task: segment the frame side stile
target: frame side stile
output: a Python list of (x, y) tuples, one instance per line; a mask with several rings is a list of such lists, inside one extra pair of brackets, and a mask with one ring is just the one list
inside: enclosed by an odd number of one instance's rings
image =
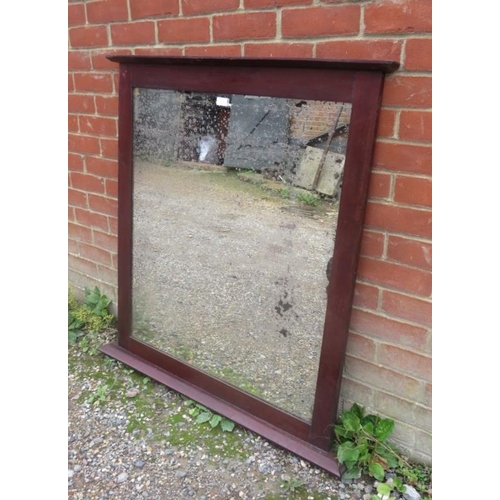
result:
[(353, 88), (353, 107), (348, 145), (343, 188), (340, 204), (339, 224), (337, 231), (333, 265), (328, 295), (328, 301), (318, 375), (318, 379), (310, 437), (310, 441), (321, 448), (327, 449), (331, 446), (332, 426), (336, 419), (354, 292), (356, 273), (370, 176), (373, 151), (383, 79), (383, 73), (357, 72)]

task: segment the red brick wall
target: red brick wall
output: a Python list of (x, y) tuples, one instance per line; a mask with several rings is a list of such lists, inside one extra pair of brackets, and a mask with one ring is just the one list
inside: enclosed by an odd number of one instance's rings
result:
[(69, 280), (78, 287), (98, 285), (115, 299), (117, 278), (117, 66), (104, 58), (109, 53), (267, 57), (301, 57), (399, 60), (401, 68), (386, 79), (373, 167), (342, 393), (346, 405), (356, 401), (372, 410), (396, 419), (395, 439), (415, 458), (430, 462), (431, 450), (431, 25), (431, 0), (119, 0), (77, 1), (69, 1)]

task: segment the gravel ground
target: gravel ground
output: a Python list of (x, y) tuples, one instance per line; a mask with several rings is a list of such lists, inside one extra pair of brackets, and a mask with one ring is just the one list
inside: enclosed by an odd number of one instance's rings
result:
[[(99, 353), (84, 352), (76, 345), (69, 345), (68, 498), (82, 500), (115, 499), (158, 500), (191, 498), (200, 500), (261, 499), (294, 499), (331, 500), (358, 499), (369, 500), (374, 486), (369, 479), (346, 485), (331, 475), (268, 442), (259, 436), (238, 427), (232, 432), (224, 432), (219, 428), (212, 429), (208, 424), (197, 424), (189, 414), (189, 407), (182, 396)], [(290, 492), (300, 482), (301, 486)]]

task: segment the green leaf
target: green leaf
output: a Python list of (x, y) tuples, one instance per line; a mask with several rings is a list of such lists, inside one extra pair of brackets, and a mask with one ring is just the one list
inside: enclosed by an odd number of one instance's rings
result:
[(385, 483), (380, 483), (377, 487), (377, 491), (382, 495), (388, 495), (390, 494), (392, 490), (391, 486)]
[(364, 416), (364, 412), (363, 408), (356, 403), (354, 403), (349, 411), (358, 417), (360, 421), (361, 420), (362, 420)]
[(353, 479), (357, 479), (362, 476), (361, 475), (361, 470), (359, 467), (355, 466), (356, 467), (348, 468), (342, 475), (342, 479), (345, 480)]
[(355, 432), (359, 430), (361, 428), (360, 421), (359, 417), (355, 414), (350, 412), (347, 412), (342, 415), (342, 422), (346, 430)]
[(228, 432), (232, 432), (235, 426), (234, 422), (233, 422), (230, 420), (223, 418), (220, 423), (220, 425), (223, 431)]
[(375, 429), (375, 437), (381, 441), (384, 441), (390, 436), (394, 429), (394, 424), (395, 426), (394, 420), (390, 419), (381, 419), (378, 423)]
[(201, 424), (207, 422), (211, 419), (212, 415), (210, 412), (201, 412), (196, 419), (196, 423)]
[(373, 463), (372, 461), (369, 466), (369, 471), (372, 476), (379, 481), (383, 481), (385, 477), (385, 475), (383, 467), (378, 463)]
[(340, 463), (343, 464), (346, 462), (352, 462), (356, 463), (359, 457), (359, 449), (355, 448), (353, 442), (347, 442), (340, 445), (337, 451), (337, 458)]
[(197, 408), (191, 408), (188, 413), (189, 413), (189, 415), (196, 417), (200, 412)]
[(222, 418), (220, 415), (214, 414), (210, 420), (210, 422), (209, 422), (212, 428), (214, 428), (221, 422)]
[(68, 341), (71, 343), (75, 343), (77, 340), (78, 336), (77, 332), (69, 330), (68, 333)]

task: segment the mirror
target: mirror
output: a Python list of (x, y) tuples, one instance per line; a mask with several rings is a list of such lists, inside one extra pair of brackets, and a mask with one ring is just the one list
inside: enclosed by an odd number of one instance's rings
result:
[(399, 63), (388, 61), (343, 61), (287, 59), (203, 58), (111, 55), (107, 58), (120, 64), (119, 94), (118, 341), (101, 347), (101, 351), (338, 476), (342, 470), (331, 450), (332, 426), (338, 413), (338, 405), (375, 136), (384, 74), (396, 70)]
[(233, 94), (218, 94), (135, 87), (133, 95), (134, 119), (133, 123), (132, 336), (173, 357), (310, 423), (312, 417), (327, 301), (327, 287), (334, 246), (351, 111), (351, 103)]

